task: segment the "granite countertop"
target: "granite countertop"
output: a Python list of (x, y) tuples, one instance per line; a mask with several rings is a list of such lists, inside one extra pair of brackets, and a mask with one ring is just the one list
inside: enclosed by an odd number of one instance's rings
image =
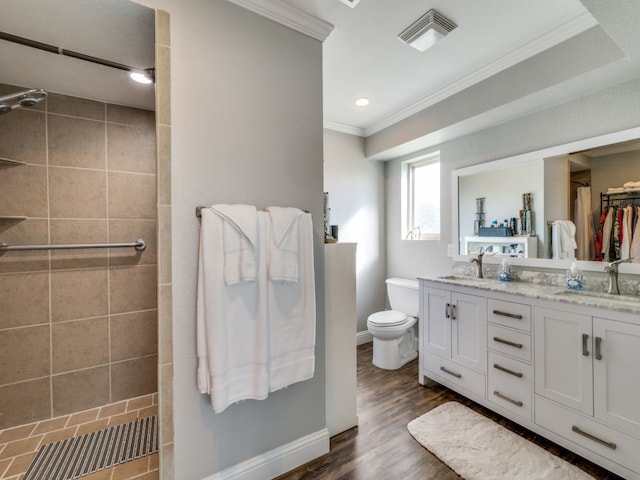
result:
[(518, 295), (530, 298), (552, 301), (557, 301), (601, 309), (640, 314), (640, 296), (632, 295), (613, 295), (603, 292), (582, 290), (582, 291), (570, 290), (547, 279), (541, 278), (538, 282), (532, 281), (517, 281), (502, 282), (492, 278), (478, 279), (473, 276), (454, 274), (437, 277), (419, 277), (419, 278), (445, 284), (483, 289), (483, 290), (508, 294)]

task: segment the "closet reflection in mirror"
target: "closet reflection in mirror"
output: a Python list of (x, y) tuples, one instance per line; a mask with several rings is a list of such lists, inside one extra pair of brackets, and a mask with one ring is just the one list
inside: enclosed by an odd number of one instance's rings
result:
[[(640, 139), (559, 154), (560, 148), (519, 157), (466, 168), (453, 172), (457, 182), (459, 251), (461, 255), (474, 255), (482, 252), (512, 257), (560, 260), (574, 258), (586, 261), (608, 261), (633, 257), (635, 263), (640, 263), (640, 229), (635, 236), (640, 204)], [(531, 194), (532, 225), (530, 234), (523, 227), (523, 194)], [(476, 198), (484, 198), (485, 228), (478, 231), (476, 208)], [(581, 146), (577, 143), (568, 147)], [(492, 224), (499, 228), (491, 229)]]

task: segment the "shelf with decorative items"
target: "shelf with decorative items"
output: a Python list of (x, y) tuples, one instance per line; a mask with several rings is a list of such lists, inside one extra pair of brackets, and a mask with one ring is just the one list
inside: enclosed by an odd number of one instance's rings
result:
[(494, 237), (484, 236), (466, 236), (464, 239), (464, 244), (463, 255), (475, 255), (482, 253), (494, 254), (499, 256), (503, 256), (525, 258), (537, 258), (537, 236), (498, 236)]
[(0, 157), (0, 166), (13, 166), (26, 165), (26, 162), (8, 159), (6, 158)]

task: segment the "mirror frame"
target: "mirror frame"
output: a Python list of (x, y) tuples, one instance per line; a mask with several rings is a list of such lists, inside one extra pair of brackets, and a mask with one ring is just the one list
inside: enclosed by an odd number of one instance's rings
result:
[[(640, 127), (630, 129), (571, 142), (565, 144), (474, 165), (454, 170), (452, 174), (452, 211), (453, 215), (452, 230), (452, 258), (454, 262), (468, 262), (472, 256), (460, 254), (458, 185), (460, 177), (478, 173), (484, 173), (501, 167), (512, 166), (528, 161), (567, 154), (573, 152), (585, 150), (640, 138)], [(519, 258), (513, 257), (508, 260), (513, 265), (518, 266), (551, 269), (559, 269), (566, 270), (573, 260), (568, 259), (558, 260), (539, 258)], [(579, 261), (578, 265), (584, 271), (590, 271), (603, 272), (607, 262), (585, 261)], [(640, 263), (633, 264), (626, 263), (620, 265), (620, 273), (640, 274)], [(501, 257), (484, 256), (484, 262), (490, 264), (500, 264)]]

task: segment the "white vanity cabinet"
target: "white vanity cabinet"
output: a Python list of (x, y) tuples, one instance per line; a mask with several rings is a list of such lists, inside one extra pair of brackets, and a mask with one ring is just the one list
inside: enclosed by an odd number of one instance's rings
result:
[[(469, 392), (484, 399), (485, 393), (486, 353), (486, 299), (482, 296), (472, 295), (459, 291), (447, 290), (430, 286), (421, 288), (421, 311), (426, 313), (421, 316), (420, 342), (422, 355), (421, 365), (427, 376), (445, 384), (452, 384)], [(422, 322), (422, 317), (428, 318), (428, 322)]]
[(590, 306), (581, 301), (573, 302), (562, 301), (557, 289), (522, 284), (509, 286), (495, 281), (421, 279), (420, 312), (420, 361), (419, 382), (427, 385), (429, 379), (442, 384), (494, 411), (614, 472), (626, 479), (640, 480), (640, 315), (613, 308), (605, 308), (596, 301)]
[(493, 404), (531, 422), (533, 413), (533, 378), (531, 324), (531, 306), (520, 303), (488, 298), (487, 303), (488, 324), (487, 329), (488, 361), (487, 367), (488, 377), (487, 400)]

